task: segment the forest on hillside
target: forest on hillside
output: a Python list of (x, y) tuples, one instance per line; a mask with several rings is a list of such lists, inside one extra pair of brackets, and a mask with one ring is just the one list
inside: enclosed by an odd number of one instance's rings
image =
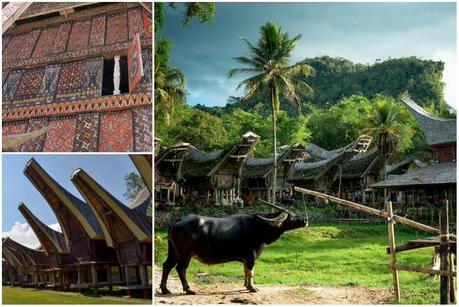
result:
[[(306, 64), (312, 67), (314, 73), (307, 77), (298, 77), (313, 89), (314, 95), (299, 95), (299, 105), (295, 106), (280, 95), (280, 109), (277, 113), (277, 146), (288, 145), (298, 142), (306, 145), (312, 143), (329, 150), (344, 146), (369, 129), (368, 123), (373, 121), (375, 114), (375, 104), (383, 101), (396, 105), (398, 110), (396, 127), (397, 141), (397, 149), (391, 160), (401, 160), (409, 156), (416, 156), (425, 161), (431, 159), (431, 154), (417, 123), (400, 101), (400, 96), (409, 96), (430, 113), (440, 117), (456, 117), (455, 112), (444, 102), (442, 76), (444, 68), (444, 62), (422, 59), (415, 57), (389, 59), (366, 65), (354, 63), (346, 59), (324, 56), (306, 59), (298, 64)], [(155, 5), (155, 136), (160, 139), (163, 148), (185, 140), (201, 150), (210, 151), (231, 146), (239, 140), (244, 133), (251, 130), (262, 138), (255, 148), (254, 155), (261, 157), (268, 157), (272, 155), (273, 142), (271, 108), (267, 102), (269, 98), (266, 91), (249, 99), (234, 96), (229, 97), (224, 107), (189, 106), (186, 102), (186, 76), (176, 68), (170, 67), (169, 55), (174, 43), (161, 34), (161, 28), (164, 23), (164, 4)], [(183, 14), (182, 27), (196, 19), (203, 23), (211, 23), (215, 8), (212, 3), (187, 3), (181, 4), (180, 10)], [(176, 10), (179, 3), (171, 7)]]

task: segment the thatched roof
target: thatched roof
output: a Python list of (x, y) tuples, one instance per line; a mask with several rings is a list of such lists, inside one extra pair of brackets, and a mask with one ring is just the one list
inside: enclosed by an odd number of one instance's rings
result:
[(301, 180), (316, 179), (333, 167), (342, 163), (356, 154), (355, 149), (358, 143), (358, 139), (349, 144), (336, 150), (328, 151), (319, 147), (319, 146), (312, 144), (304, 149), (313, 157), (314, 161), (310, 162), (298, 162), (294, 164), (292, 174), (290, 180)]
[(375, 148), (363, 153), (359, 153), (355, 155), (348, 161), (343, 165), (342, 174), (342, 178), (348, 178), (346, 179), (355, 178), (359, 178), (365, 175), (374, 164), (378, 162), (376, 161), (381, 158), (377, 149)]
[(429, 145), (434, 145), (448, 143), (456, 143), (456, 119), (445, 119), (436, 117), (431, 115), (418, 105), (412, 100), (408, 98), (402, 98), (402, 100), (408, 108), (409, 110), (418, 122), (424, 134)]
[(440, 163), (434, 163), (425, 167), (400, 175), (390, 175), (387, 180), (378, 182), (371, 185), (370, 187), (381, 188), (385, 187), (390, 188), (413, 186), (433, 185), (452, 184), (456, 184), (456, 162), (444, 162)]
[(35, 265), (46, 265), (49, 263), (46, 254), (42, 251), (35, 250), (25, 246), (15, 241), (8, 237), (3, 239), (2, 244), (4, 246), (9, 246), (21, 252), (28, 257), (31, 262)]

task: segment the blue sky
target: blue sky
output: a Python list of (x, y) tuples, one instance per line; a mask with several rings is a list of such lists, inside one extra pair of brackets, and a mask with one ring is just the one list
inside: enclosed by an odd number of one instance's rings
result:
[(243, 77), (228, 79), (225, 74), (237, 64), (231, 58), (246, 53), (246, 47), (239, 37), (243, 36), (253, 42), (257, 41), (259, 26), (273, 20), (292, 36), (302, 34), (302, 38), (293, 54), (293, 61), (301, 60), (305, 58), (326, 55), (343, 57), (358, 63), (373, 63), (378, 59), (382, 60), (392, 57), (416, 56), (427, 59), (444, 60), (446, 64), (444, 79), (447, 85), (445, 92), (446, 101), (451, 105), (456, 106), (455, 84), (456, 76), (456, 3), (449, 3), (217, 3), (214, 23), (209, 25), (195, 21), (187, 27), (180, 27), (181, 16), (177, 11), (166, 9), (166, 24), (162, 31), (165, 36), (175, 41), (171, 56), (171, 65), (183, 71), (188, 79), (188, 103), (192, 105), (199, 103), (211, 106), (216, 105), (223, 106), (230, 95), (239, 95), (234, 90)]
[(24, 202), (33, 213), (48, 225), (57, 223), (55, 216), (43, 197), (23, 173), (23, 169), (27, 163), (33, 156), (37, 161), (56, 181), (73, 194), (83, 200), (83, 198), (71, 181), (70, 177), (73, 171), (78, 168), (82, 168), (105, 188), (121, 201), (127, 204), (127, 201), (123, 195), (126, 191), (126, 187), (123, 179), (125, 175), (131, 172), (138, 172), (128, 155), (88, 155), (84, 154), (76, 155), (72, 154), (68, 155), (41, 155), (3, 154), (2, 171), (2, 188), (3, 194), (2, 205), (2, 231), (18, 236), (16, 239), (20, 240), (20, 236), (26, 236), (30, 231), (24, 224), (25, 220), (17, 208), (20, 202)]

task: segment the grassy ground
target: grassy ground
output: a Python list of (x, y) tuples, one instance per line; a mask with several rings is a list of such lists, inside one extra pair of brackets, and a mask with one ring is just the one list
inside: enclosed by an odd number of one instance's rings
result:
[[(332, 285), (388, 288), (392, 287), (392, 276), (388, 267), (390, 257), (386, 254), (387, 240), (387, 225), (337, 224), (333, 225), (318, 225), (284, 234), (282, 238), (268, 247), (257, 261), (255, 268), (255, 283), (262, 284), (311, 285)], [(406, 272), (400, 272), (400, 281), (402, 292), (402, 304), (439, 304), (439, 278), (432, 278), (425, 274)], [(242, 264), (236, 262), (213, 266), (206, 266), (193, 259), (186, 275), (194, 282), (203, 284), (219, 282), (242, 283), (243, 277), (243, 269)], [(397, 255), (398, 263), (417, 266), (429, 267), (433, 253), (433, 248), (402, 252)], [(157, 265), (161, 266), (167, 255), (167, 231), (158, 231), (155, 238), (155, 261)], [(429, 236), (423, 233), (418, 233), (410, 228), (396, 224), (396, 244), (401, 244), (411, 239)]]
[(146, 304), (151, 305), (153, 301), (146, 299), (141, 299), (124, 297), (108, 296), (103, 295), (99, 296), (94, 296), (86, 295), (75, 292), (63, 292), (48, 290), (38, 290), (29, 288), (25, 288), (6, 286), (2, 286), (2, 303), (5, 304)]

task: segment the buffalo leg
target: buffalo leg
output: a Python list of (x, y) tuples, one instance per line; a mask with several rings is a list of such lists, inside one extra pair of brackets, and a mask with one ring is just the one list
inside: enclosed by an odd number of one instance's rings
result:
[(254, 261), (246, 261), (245, 263), (246, 277), (247, 283), (246, 288), (251, 292), (258, 292), (258, 289), (255, 288), (253, 283), (254, 269)]
[(167, 289), (167, 282), (170, 272), (174, 267), (176, 264), (175, 260), (172, 259), (174, 258), (170, 255), (168, 255), (168, 257), (166, 261), (164, 262), (163, 266), (162, 277), (160, 285), (161, 290), (162, 294), (168, 294), (172, 293)]
[(247, 269), (245, 263), (244, 264), (244, 287), (247, 287), (248, 285), (248, 276)]
[(191, 260), (191, 256), (190, 256), (185, 259), (181, 261), (179, 261), (176, 267), (177, 272), (181, 281), (183, 287), (183, 291), (184, 291), (189, 295), (193, 295), (197, 293), (192, 290), (191, 290), (186, 278), (186, 271), (188, 267)]

